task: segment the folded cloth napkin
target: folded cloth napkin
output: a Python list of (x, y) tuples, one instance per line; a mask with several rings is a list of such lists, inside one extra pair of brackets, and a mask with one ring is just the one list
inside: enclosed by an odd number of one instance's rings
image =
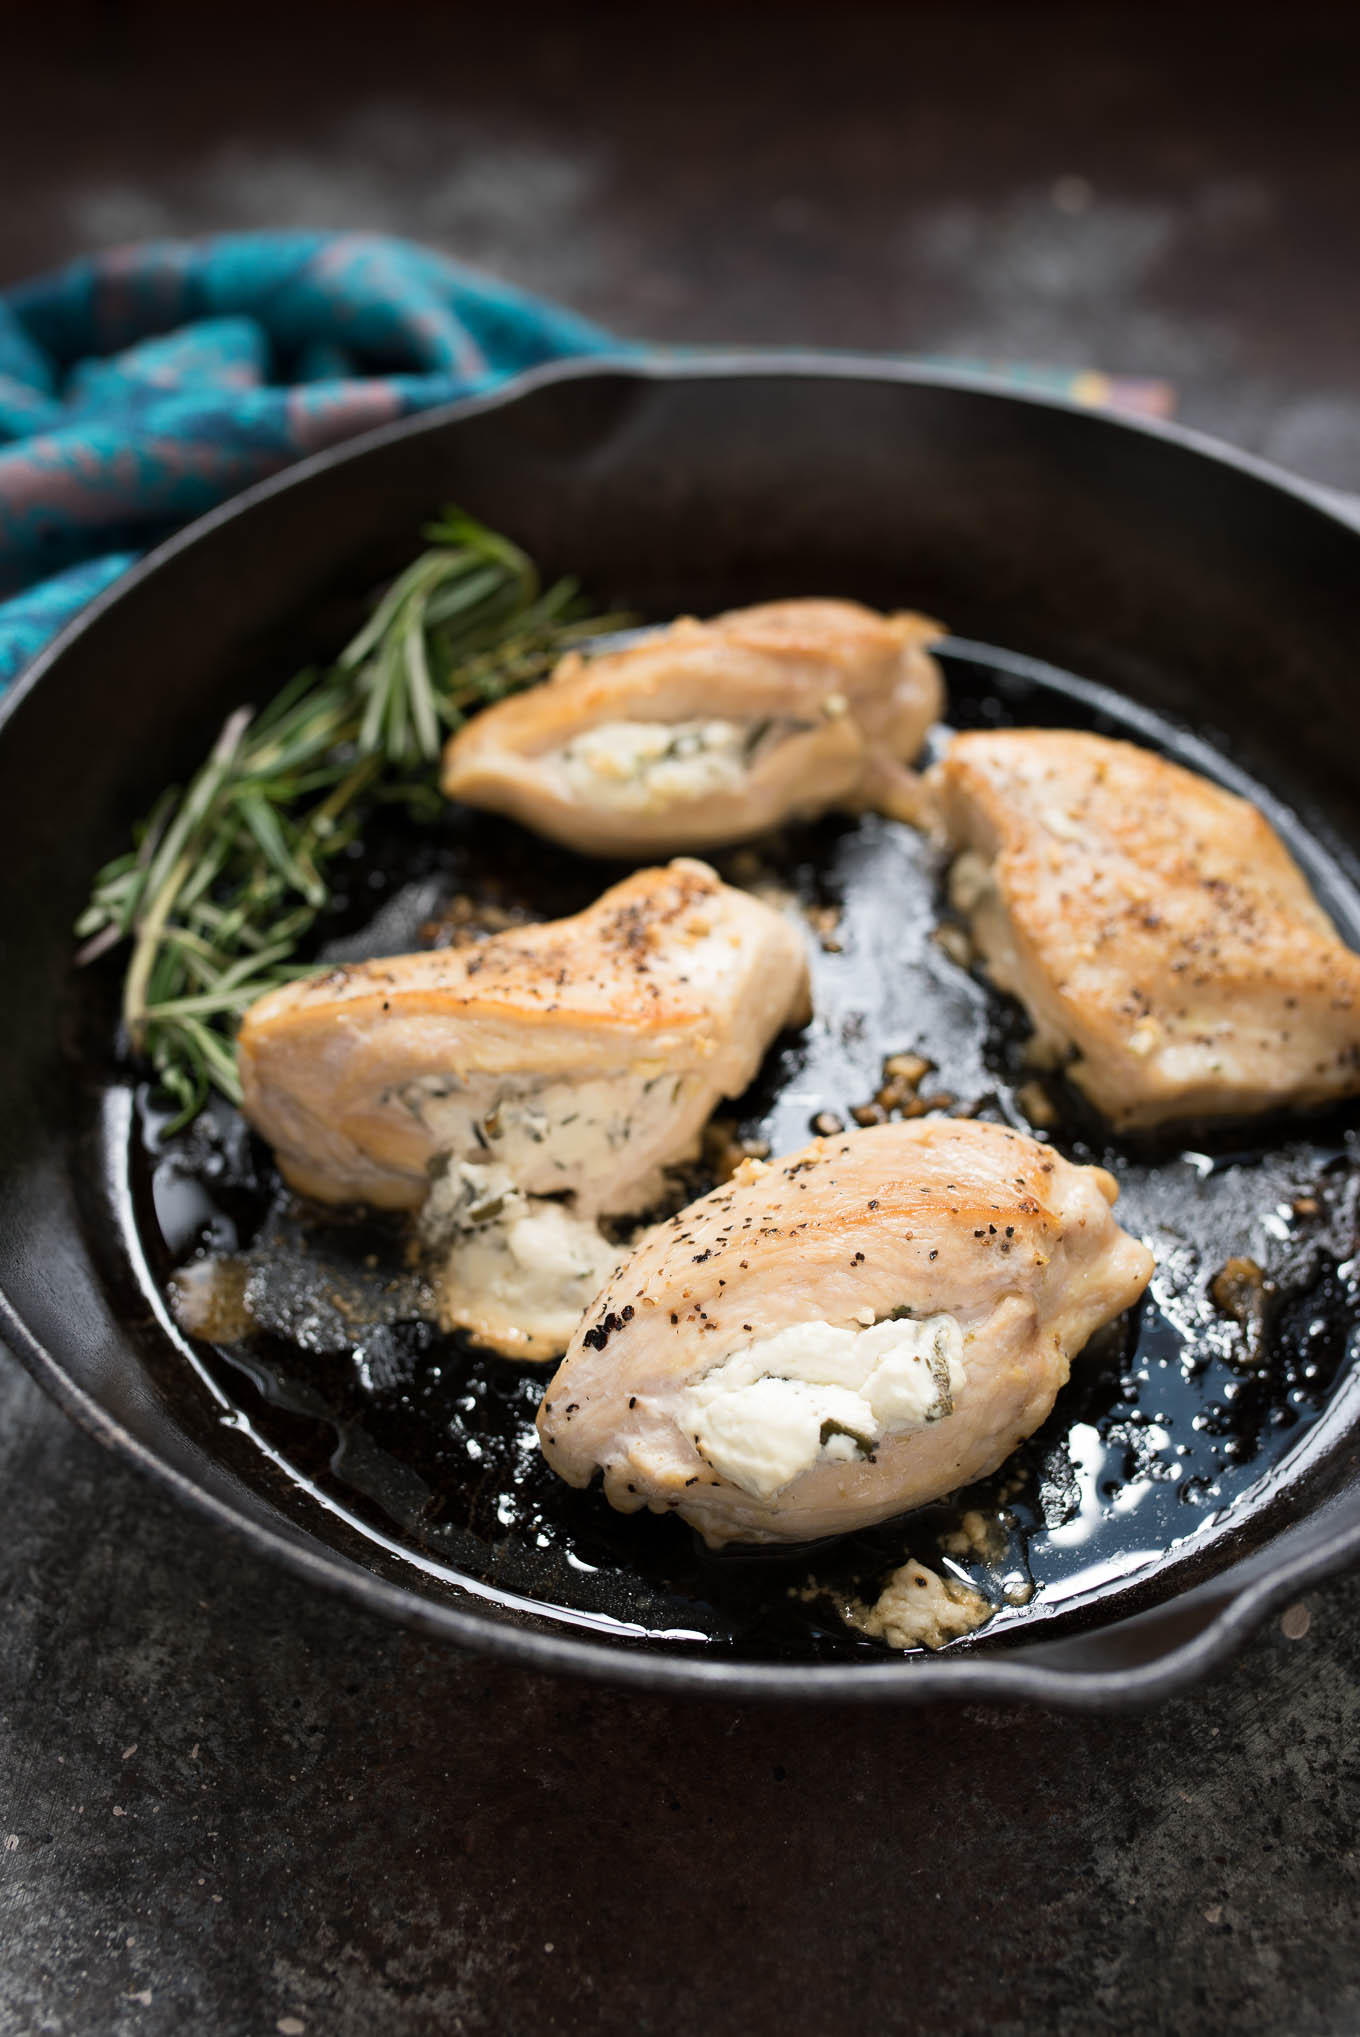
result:
[[(84, 605), (169, 532), (255, 481), (360, 431), (490, 387), (527, 367), (565, 356), (634, 351), (578, 316), (412, 243), (380, 236), (291, 232), (226, 235), (193, 242), (156, 242), (112, 250), (0, 293), (0, 689)], [(1164, 385), (1022, 368), (999, 370), (1009, 383), (1055, 391), (1082, 402), (1164, 414), (1170, 399)]]
[(110, 250), (0, 294), (0, 687), (74, 614), (172, 529), (293, 461), (372, 427), (487, 388), (530, 366), (562, 357), (625, 350), (590, 322), (415, 244), (369, 235), (264, 232)]

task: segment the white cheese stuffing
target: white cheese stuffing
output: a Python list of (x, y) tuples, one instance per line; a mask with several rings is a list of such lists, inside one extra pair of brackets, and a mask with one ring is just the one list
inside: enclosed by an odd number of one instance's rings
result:
[[(621, 1184), (627, 1184), (626, 1206), (638, 1208), (661, 1192), (661, 1176), (648, 1157), (664, 1149), (670, 1159), (677, 1121), (694, 1112), (697, 1124), (707, 1113), (702, 1073), (676, 1073), (656, 1061), (640, 1060), (612, 1075), (557, 1082), (528, 1078), (477, 1078), (465, 1084), (450, 1074), (412, 1078), (397, 1091), (402, 1103), (425, 1125), (441, 1153), (484, 1155), (487, 1165), (497, 1163), (531, 1194), (569, 1194), (606, 1208)], [(675, 1157), (687, 1157), (682, 1144)]]
[(621, 721), (603, 724), (578, 735), (558, 753), (558, 767), (573, 794), (592, 803), (630, 812), (655, 811), (741, 788), (747, 775), (752, 730), (748, 725), (718, 718), (674, 723)]
[(563, 1204), (523, 1193), (504, 1166), (454, 1162), (432, 1185), (420, 1222), (426, 1238), (446, 1245), (447, 1257), (441, 1282), (446, 1309), (462, 1321), (467, 1313), (458, 1303), (465, 1296), (484, 1319), (504, 1318), (521, 1324), (528, 1344), (545, 1343), (565, 1348), (583, 1312), (615, 1266), (619, 1254), (592, 1223), (572, 1214)]
[(949, 872), (948, 885), (949, 902), (955, 911), (965, 915), (972, 914), (986, 895), (994, 891), (992, 865), (975, 850), (964, 850), (956, 858)]
[(724, 1478), (761, 1500), (768, 1500), (817, 1462), (849, 1461), (866, 1455), (884, 1437), (919, 1429), (952, 1413), (954, 1397), (965, 1384), (960, 1326), (952, 1316), (938, 1315), (922, 1320), (904, 1318), (851, 1329), (817, 1321), (792, 1326), (744, 1346), (686, 1390), (679, 1418), (703, 1456)]

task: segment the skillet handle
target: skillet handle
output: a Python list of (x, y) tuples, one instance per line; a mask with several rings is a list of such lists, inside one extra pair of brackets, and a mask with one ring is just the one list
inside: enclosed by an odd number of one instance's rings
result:
[(1225, 1658), (1275, 1609), (1329, 1577), (1360, 1565), (1360, 1464), (1344, 1487), (1261, 1549), (1197, 1587), (1152, 1610), (1078, 1636), (1015, 1648), (1008, 1657), (1084, 1677), (1129, 1677), (1128, 1701), (1150, 1701), (1186, 1684)]

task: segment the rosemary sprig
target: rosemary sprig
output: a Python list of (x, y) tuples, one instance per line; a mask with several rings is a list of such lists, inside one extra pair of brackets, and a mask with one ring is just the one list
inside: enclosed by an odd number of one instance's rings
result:
[(259, 713), (245, 706), (228, 717), (207, 759), (185, 788), (169, 787), (134, 833), (133, 847), (104, 866), (76, 928), (82, 964), (129, 940), (122, 1012), (129, 1047), (149, 1063), (177, 1108), (176, 1127), (196, 1116), (213, 1088), (240, 1102), (233, 1035), (243, 1011), (262, 993), (309, 970), (298, 950), (330, 896), (326, 871), (378, 802), (400, 801), (417, 818), (431, 818), (441, 809), (435, 769), (443, 737), (483, 706), (542, 679), (568, 647), (628, 622), (623, 616), (588, 617), (572, 579), (541, 590), (534, 563), (511, 542), (452, 508), (422, 534), (432, 543), (379, 597), (366, 624), (329, 668), (299, 672)]

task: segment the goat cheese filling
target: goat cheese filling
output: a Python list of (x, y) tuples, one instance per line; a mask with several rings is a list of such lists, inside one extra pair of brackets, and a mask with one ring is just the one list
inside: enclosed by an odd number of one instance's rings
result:
[(615, 1074), (559, 1082), (526, 1076), (460, 1078), (453, 1073), (415, 1077), (391, 1093), (426, 1127), (439, 1152), (467, 1158), (482, 1173), (496, 1164), (530, 1196), (573, 1196), (587, 1213), (601, 1209), (620, 1215), (644, 1208), (663, 1191), (663, 1167), (690, 1157), (715, 1096), (700, 1072), (677, 1072), (656, 1061), (639, 1061)]
[(433, 1183), (420, 1221), (424, 1235), (447, 1250), (440, 1283), (443, 1313), (451, 1323), (503, 1324), (502, 1337), (515, 1332), (533, 1357), (544, 1348), (565, 1349), (584, 1310), (615, 1266), (619, 1254), (593, 1223), (575, 1215), (561, 1203), (524, 1193), (505, 1167), (453, 1161)]
[(962, 1330), (954, 1317), (941, 1314), (920, 1320), (903, 1317), (853, 1328), (817, 1321), (791, 1326), (744, 1346), (687, 1388), (678, 1418), (706, 1460), (727, 1480), (758, 1499), (769, 1500), (814, 1464), (862, 1459), (884, 1438), (920, 1429), (953, 1413), (954, 1398), (965, 1385)]
[(558, 753), (557, 765), (573, 794), (591, 803), (629, 812), (654, 811), (742, 788), (756, 743), (764, 729), (720, 718), (671, 723), (623, 721), (604, 723), (577, 736)]

